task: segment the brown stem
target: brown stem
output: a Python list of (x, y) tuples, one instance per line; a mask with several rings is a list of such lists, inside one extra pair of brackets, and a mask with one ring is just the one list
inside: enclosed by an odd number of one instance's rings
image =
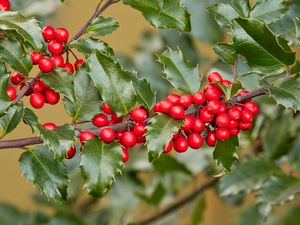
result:
[(17, 102), (19, 102), (24, 96), (27, 91), (31, 88), (35, 81), (41, 78), (42, 74), (40, 73), (39, 73), (25, 85), (18, 94), (14, 101)]
[(172, 212), (176, 210), (187, 203), (193, 200), (200, 194), (204, 192), (215, 185), (218, 181), (219, 179), (214, 177), (210, 179), (201, 185), (192, 190), (192, 192), (188, 193), (185, 195), (179, 198), (167, 205), (163, 207), (157, 209), (154, 213), (147, 216), (135, 222), (134, 224), (139, 225), (145, 225), (150, 224), (163, 217)]
[(232, 105), (237, 104), (235, 103), (240, 103), (252, 98), (260, 96), (269, 94), (269, 91), (265, 88), (261, 88), (256, 90), (255, 90), (244, 95), (236, 96), (231, 99), (229, 103)]

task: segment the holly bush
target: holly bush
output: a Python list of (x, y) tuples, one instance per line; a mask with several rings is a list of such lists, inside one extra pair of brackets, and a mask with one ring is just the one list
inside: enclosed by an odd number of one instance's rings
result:
[[(233, 207), (241, 206), (245, 208), (237, 221), (238, 225), (253, 224), (298, 224), (300, 208), (294, 200), (300, 191), (299, 169), (300, 165), (300, 75), (300, 65), (297, 55), (300, 44), (300, 2), (295, 0), (226, 0), (205, 1), (199, 0), (112, 0), (100, 1), (91, 17), (73, 37), (69, 33), (68, 28), (54, 28), (42, 21), (61, 3), (50, 0), (40, 2), (35, 0), (19, 1), (0, 0), (0, 149), (18, 148), (23, 150), (19, 160), (21, 172), (25, 178), (38, 187), (42, 195), (34, 195), (36, 202), (52, 208), (51, 215), (43, 212), (29, 213), (5, 204), (0, 205), (0, 224), (128, 224), (200, 224), (206, 209), (206, 190), (213, 188), (222, 200)], [(118, 54), (101, 38), (119, 29), (119, 23), (115, 18), (101, 16), (106, 9), (118, 4), (124, 4), (139, 12), (156, 29), (144, 33), (132, 56)], [(53, 121), (40, 121), (37, 111), (46, 104), (55, 106), (58, 102), (62, 102), (70, 121), (60, 125), (54, 123), (57, 115), (53, 115)], [(32, 137), (10, 140), (4, 138), (21, 123), (25, 123), (30, 129), (23, 132), (32, 133)], [(189, 222), (180, 222), (180, 214), (173, 212), (188, 204)], [(84, 197), (83, 188), (92, 197)], [(287, 207), (275, 207), (290, 202)], [(250, 193), (255, 193), (255, 197), (249, 200)], [(40, 7), (48, 9), (35, 10)]]

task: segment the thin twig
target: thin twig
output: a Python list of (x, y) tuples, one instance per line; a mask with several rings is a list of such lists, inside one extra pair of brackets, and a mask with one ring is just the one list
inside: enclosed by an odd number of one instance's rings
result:
[(237, 81), (237, 75), (238, 73), (237, 68), (239, 61), (240, 56), (238, 55), (234, 65), (232, 66), (233, 76), (233, 80), (234, 82)]
[(35, 81), (40, 79), (42, 75), (43, 74), (39, 73), (25, 85), (18, 94), (14, 101), (17, 102), (18, 102), (23, 98), (26, 93), (32, 86), (35, 82)]

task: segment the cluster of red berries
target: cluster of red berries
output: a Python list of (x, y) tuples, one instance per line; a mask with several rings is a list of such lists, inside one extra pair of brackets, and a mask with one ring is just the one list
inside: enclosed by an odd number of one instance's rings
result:
[[(217, 141), (226, 141), (232, 136), (237, 136), (241, 130), (244, 131), (252, 128), (252, 123), (254, 116), (258, 114), (259, 110), (259, 106), (250, 100), (232, 105), (225, 103), (225, 98), (223, 92), (218, 83), (224, 86), (232, 86), (231, 82), (222, 78), (220, 74), (216, 72), (213, 72), (208, 75), (209, 84), (205, 85), (204, 92), (198, 92), (193, 95), (185, 94), (181, 96), (174, 94), (169, 95), (165, 100), (157, 103), (154, 107), (155, 112), (169, 115), (175, 119), (183, 119), (184, 123), (180, 130), (172, 136), (172, 140), (167, 144), (164, 153), (169, 153), (173, 147), (176, 152), (183, 152), (187, 151), (189, 146), (193, 149), (199, 149), (205, 140), (207, 145), (212, 147), (215, 146)], [(192, 108), (196, 109), (188, 116), (185, 111)], [(241, 90), (237, 95), (243, 95), (249, 92), (245, 90)]]
[(9, 1), (7, 0), (0, 0), (0, 11), (9, 11), (11, 6)]

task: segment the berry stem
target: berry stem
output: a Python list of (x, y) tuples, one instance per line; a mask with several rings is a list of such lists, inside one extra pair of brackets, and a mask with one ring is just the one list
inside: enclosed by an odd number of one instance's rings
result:
[(38, 73), (36, 76), (27, 83), (26, 84), (21, 90), (18, 94), (15, 100), (13, 101), (18, 102), (24, 97), (24, 96), (26, 92), (30, 89), (35, 82), (35, 81), (40, 79), (42, 75), (42, 73)]

